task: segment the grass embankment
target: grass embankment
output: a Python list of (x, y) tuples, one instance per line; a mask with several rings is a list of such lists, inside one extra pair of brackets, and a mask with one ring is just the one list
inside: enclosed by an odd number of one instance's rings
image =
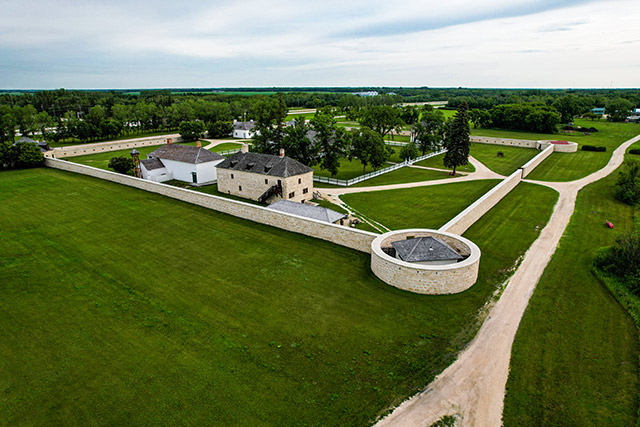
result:
[[(122, 156), (130, 158), (130, 153), (132, 149), (125, 149), (114, 151), (98, 152), (93, 154), (66, 158), (62, 159), (72, 162), (107, 170), (112, 170), (108, 168), (108, 164), (111, 158)], [(140, 153), (139, 158), (141, 159), (146, 159), (148, 154), (162, 146), (160, 144), (156, 146), (150, 146), (136, 147), (135, 149)], [(181, 143), (178, 145), (189, 145), (194, 146), (197, 142), (192, 142), (188, 143)]]
[(626, 123), (617, 123), (602, 121), (592, 121), (580, 119), (576, 119), (573, 124), (585, 127), (594, 127), (600, 131), (587, 136), (580, 133), (565, 134), (567, 133), (544, 134), (488, 129), (472, 129), (472, 135), (493, 137), (538, 140), (566, 140), (578, 143), (580, 145), (588, 145), (603, 146), (607, 148), (607, 152), (589, 152), (579, 149), (577, 153), (555, 153), (542, 162), (527, 178), (533, 180), (556, 181), (569, 181), (582, 178), (604, 167), (608, 162), (614, 149), (624, 142), (640, 133), (640, 124)]
[[(0, 388), (3, 392), (0, 418), (8, 424), (194, 424), (243, 425), (269, 424), (367, 425), (381, 412), (421, 389), (446, 367), (476, 331), (476, 315), (505, 274), (531, 242), (526, 235), (513, 239), (513, 221), (530, 230), (551, 212), (531, 197), (518, 200), (506, 196), (495, 212), (514, 213), (495, 223), (486, 216), (473, 226), (475, 241), (484, 252), (478, 283), (461, 295), (430, 297), (403, 292), (378, 281), (370, 271), (370, 256), (325, 242), (246, 221), (156, 195), (83, 176), (46, 169), (0, 173), (0, 216), (4, 221), (0, 237), (0, 331)], [(508, 241), (508, 249), (497, 256), (486, 249), (496, 242)]]
[[(638, 332), (633, 321), (608, 290), (592, 273), (592, 261), (599, 248), (612, 244), (617, 234), (632, 230), (634, 210), (613, 198), (613, 186), (617, 173), (608, 177), (588, 186), (579, 193), (575, 211), (556, 252), (538, 284), (524, 315), (514, 342), (503, 417), (505, 426), (535, 425), (540, 426), (630, 426), (636, 424), (638, 405), (638, 359), (639, 353)], [(615, 224), (613, 231), (605, 226), (606, 219)]]
[(426, 228), (437, 229), (446, 223), (488, 191), (500, 181), (497, 180), (481, 180), (413, 188), (346, 194), (340, 197), (343, 201), (361, 213), (391, 229), (418, 228)]

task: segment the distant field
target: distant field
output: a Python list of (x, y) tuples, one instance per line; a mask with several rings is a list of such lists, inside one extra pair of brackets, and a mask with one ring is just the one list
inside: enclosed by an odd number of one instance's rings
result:
[(602, 121), (593, 121), (581, 119), (575, 119), (574, 124), (586, 127), (595, 127), (600, 131), (587, 136), (580, 134), (539, 134), (489, 129), (472, 129), (472, 135), (493, 137), (538, 140), (567, 140), (581, 144), (603, 146), (607, 148), (607, 152), (588, 152), (580, 150), (576, 153), (554, 153), (536, 168), (528, 177), (533, 180), (556, 181), (569, 181), (579, 179), (596, 171), (606, 165), (614, 149), (622, 143), (640, 133), (640, 124), (626, 123), (617, 123)]
[[(257, 224), (146, 192), (84, 176), (44, 168), (0, 173), (0, 217), (4, 219), (0, 239), (0, 331), (0, 388), (2, 395), (0, 418), (5, 424), (142, 425), (370, 425), (380, 414), (420, 390), (451, 362), (479, 328), (474, 317), (536, 235), (534, 226), (545, 222), (549, 211), (530, 196), (514, 202), (509, 196), (494, 209), (510, 213), (496, 221), (481, 220), (468, 232), (483, 251), (479, 281), (463, 294), (432, 297), (408, 293), (383, 284), (370, 273), (370, 256), (322, 241)], [(506, 245), (498, 254), (484, 250), (499, 241)], [(513, 240), (514, 229), (532, 230)]]
[(368, 217), (373, 219), (391, 229), (416, 228), (439, 228), (450, 220), (497, 184), (500, 180), (481, 180), (413, 188), (346, 194), (340, 197), (343, 201)]

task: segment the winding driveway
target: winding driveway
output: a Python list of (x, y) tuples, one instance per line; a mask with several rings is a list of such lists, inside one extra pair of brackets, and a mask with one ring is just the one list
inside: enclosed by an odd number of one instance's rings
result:
[(640, 140), (639, 135), (624, 143), (616, 149), (607, 165), (600, 170), (582, 179), (570, 182), (550, 182), (523, 180), (553, 188), (559, 192), (559, 198), (550, 220), (526, 254), (520, 266), (510, 280), (504, 292), (489, 314), (476, 336), (453, 364), (449, 367), (421, 392), (403, 403), (389, 415), (378, 422), (376, 426), (429, 426), (445, 415), (457, 415), (460, 426), (501, 426), (506, 382), (508, 378), (511, 348), (521, 319), (538, 282), (553, 254), (573, 213), (578, 192), (582, 188), (609, 175), (622, 164), (626, 150), (630, 145)]

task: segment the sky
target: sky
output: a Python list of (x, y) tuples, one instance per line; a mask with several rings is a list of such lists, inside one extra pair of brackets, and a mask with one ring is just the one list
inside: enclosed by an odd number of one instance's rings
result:
[(329, 0), (315, 1), (271, 0), (223, 1), (57, 0), (0, 0), (0, 89), (57, 89), (259, 87), (401, 86), (523, 88), (640, 88), (640, 0)]

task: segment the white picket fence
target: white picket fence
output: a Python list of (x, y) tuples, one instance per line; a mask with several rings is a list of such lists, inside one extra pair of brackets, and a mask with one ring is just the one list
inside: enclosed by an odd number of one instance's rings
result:
[(384, 141), (386, 145), (395, 146), (404, 146), (409, 144), (406, 142), (394, 141), (388, 140), (384, 140)]
[(222, 156), (234, 154), (241, 151), (241, 149), (230, 149), (232, 150), (228, 150), (216, 152), (218, 154), (222, 155)]
[(439, 155), (447, 151), (445, 149), (438, 151), (426, 154), (413, 159), (405, 160), (404, 162), (393, 165), (386, 168), (365, 174), (349, 180), (344, 180), (314, 175), (313, 179), (315, 182), (326, 183), (334, 185), (347, 187), (372, 178), (388, 173), (413, 164), (420, 161)]

